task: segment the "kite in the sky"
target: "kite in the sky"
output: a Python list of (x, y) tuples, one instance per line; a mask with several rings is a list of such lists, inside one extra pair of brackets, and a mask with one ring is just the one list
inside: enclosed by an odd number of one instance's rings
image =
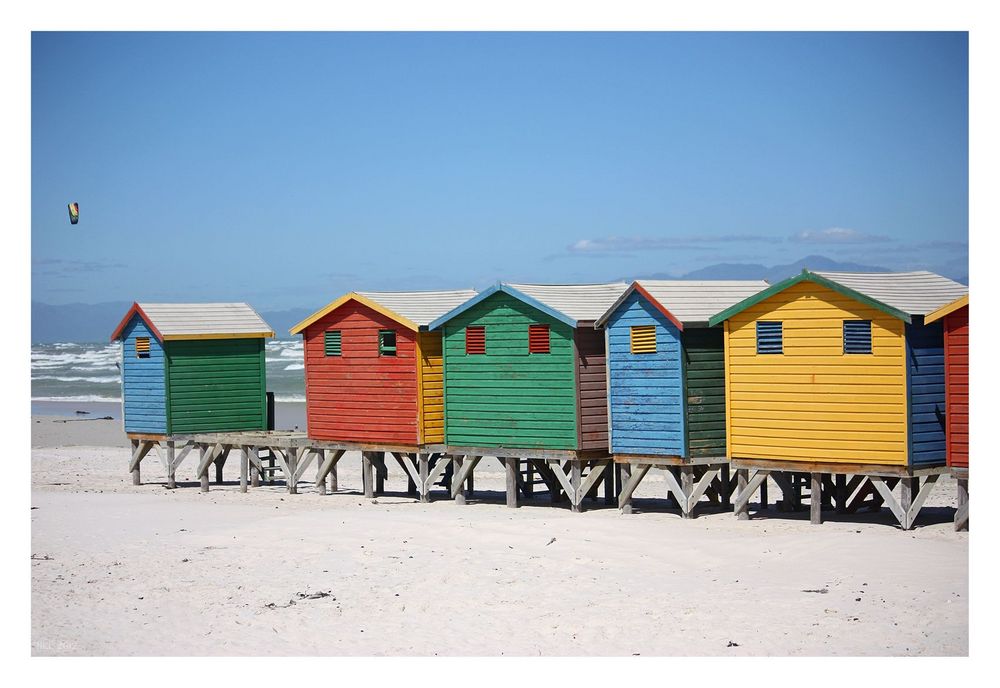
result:
[(71, 224), (76, 225), (79, 220), (79, 204), (75, 202), (68, 204), (69, 215)]

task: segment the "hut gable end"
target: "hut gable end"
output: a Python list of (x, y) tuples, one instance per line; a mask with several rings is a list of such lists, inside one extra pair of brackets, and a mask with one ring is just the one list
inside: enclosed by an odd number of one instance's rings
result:
[[(611, 409), (611, 451), (617, 454), (655, 454), (685, 456), (685, 425), (680, 336), (677, 326), (639, 292), (633, 291), (608, 318), (606, 326), (609, 363), (609, 402)], [(655, 353), (632, 353), (631, 327), (655, 327)]]
[[(876, 463), (903, 465), (907, 463), (907, 401), (904, 322), (893, 315), (814, 281), (802, 280), (729, 316), (727, 327), (726, 363), (730, 402), (727, 415), (731, 457), (739, 458)], [(872, 354), (845, 355), (843, 351), (843, 320), (871, 320), (872, 324)], [(756, 320), (782, 322), (783, 353), (762, 356), (756, 352)]]
[[(457, 313), (441, 324), (443, 336), (445, 406), (447, 443), (456, 446), (574, 449), (577, 443), (577, 399), (575, 387), (576, 366), (573, 327), (501, 290), (497, 291)], [(548, 324), (550, 329), (550, 352), (543, 354), (529, 354), (529, 327), (533, 324)], [(485, 355), (466, 354), (465, 328), (470, 325), (485, 327)]]
[[(348, 300), (337, 308), (323, 315), (303, 329), (307, 404), (308, 437), (321, 440), (415, 445), (418, 441), (418, 398), (416, 344), (416, 332), (387, 316), (355, 300)], [(379, 330), (394, 330), (396, 334), (396, 356), (379, 356)], [(340, 331), (340, 356), (326, 356), (325, 333), (329, 330)]]
[[(132, 315), (119, 334), (122, 341), (122, 375), (124, 424), (126, 432), (145, 433), (167, 433), (165, 362), (163, 347), (156, 335), (138, 313)], [(139, 358), (136, 351), (136, 340), (141, 336), (149, 339), (149, 357)]]

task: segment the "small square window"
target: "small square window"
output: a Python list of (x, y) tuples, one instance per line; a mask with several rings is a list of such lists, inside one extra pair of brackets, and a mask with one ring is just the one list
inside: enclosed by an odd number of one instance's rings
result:
[(149, 337), (137, 337), (135, 341), (136, 357), (139, 358), (150, 358), (150, 342)]
[(466, 354), (469, 355), (486, 354), (485, 327), (481, 326), (470, 326), (466, 328)]
[(397, 351), (396, 332), (393, 330), (379, 330), (379, 356), (396, 356)]
[(548, 325), (540, 324), (529, 325), (529, 353), (544, 354), (550, 353), (550, 334)]
[(328, 357), (333, 356), (342, 356), (342, 334), (340, 330), (332, 330), (324, 332), (324, 355)]
[(641, 354), (656, 353), (657, 347), (656, 329), (655, 325), (630, 326), (630, 342), (632, 354)]
[(845, 354), (872, 354), (872, 344), (871, 321), (867, 320), (845, 320), (843, 323), (843, 350)]
[(783, 341), (782, 322), (778, 321), (776, 322), (756, 321), (756, 342), (758, 354), (783, 354)]

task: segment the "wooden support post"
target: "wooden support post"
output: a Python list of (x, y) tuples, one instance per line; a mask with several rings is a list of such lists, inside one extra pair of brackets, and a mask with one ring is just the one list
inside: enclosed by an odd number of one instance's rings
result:
[(957, 478), (957, 506), (954, 523), (955, 531), (968, 530), (969, 516), (969, 503), (968, 478)]
[(574, 493), (571, 503), (571, 510), (578, 513), (583, 511), (583, 499), (584, 495), (580, 493), (580, 488), (582, 480), (582, 463), (578, 460), (572, 460), (570, 463), (570, 480)]
[(667, 478), (666, 482), (668, 487), (666, 496), (667, 508), (681, 508), (681, 504), (671, 488), (672, 485), (680, 485), (683, 480), (679, 467), (667, 467), (666, 472), (674, 479)]
[[(748, 469), (737, 469), (737, 495), (744, 493), (748, 486)], [(749, 520), (749, 498), (741, 502), (737, 501), (735, 510), (738, 520)]]
[[(630, 479), (631, 475), (631, 468), (629, 464), (616, 464), (616, 468), (619, 474), (619, 483), (622, 486), (619, 493), (619, 503), (622, 513), (629, 515), (633, 513), (632, 498), (632, 493), (630, 492), (626, 495), (624, 490)], [(625, 496), (624, 500), (621, 496)]]
[(474, 498), (474, 472), (470, 471), (467, 477), (465, 491), (466, 489), (466, 497), (470, 498)]
[(760, 497), (759, 510), (766, 510), (769, 508), (768, 489), (768, 482), (766, 478), (760, 485)]
[(338, 469), (339, 461), (331, 467), (331, 468), (328, 474), (329, 480), (329, 487), (330, 493), (335, 494), (339, 490)]
[(362, 451), (362, 471), (364, 498), (374, 498), (374, 482), (372, 456), (372, 452)]
[(455, 456), (453, 459), (452, 488), (454, 495), (454, 500), (456, 504), (462, 505), (466, 505), (466, 498), (464, 485), (455, 483), (462, 470), (464, 463), (464, 456)]
[(259, 487), (260, 483), (260, 471), (259, 467), (260, 463), (259, 447), (255, 445), (250, 448), (251, 451), (255, 460), (250, 461), (250, 485), (253, 489)]
[(241, 445), (240, 450), (240, 490), (242, 494), (247, 492), (248, 479), (249, 447), (245, 445)]
[(317, 462), (317, 478), (316, 482), (320, 495), (324, 495), (328, 494), (327, 489), (327, 482), (325, 477), (322, 473), (325, 462), (325, 449), (318, 449), (315, 450)]
[(911, 509), (915, 498), (920, 489), (920, 482), (919, 478), (903, 478), (901, 481), (901, 493), (900, 506), (903, 513), (906, 517), (901, 525), (904, 530), (909, 530), (912, 525)]
[(523, 492), (526, 499), (531, 499), (533, 496), (533, 492), (535, 476), (535, 468), (533, 462), (530, 460), (526, 460), (526, 474), (523, 488)]
[(506, 457), (501, 460), (504, 462), (506, 471), (506, 505), (510, 508), (518, 508), (518, 496), (517, 479), (520, 469), (520, 460), (515, 457)]
[(175, 454), (175, 441), (168, 441), (166, 449), (167, 463), (167, 489), (176, 489), (176, 477)]
[[(209, 480), (207, 470), (207, 468), (204, 470), (199, 470), (200, 492), (209, 492)], [(206, 451), (210, 451), (206, 445), (203, 444), (199, 446), (199, 469), (201, 468), (205, 460)]]
[(430, 464), (430, 455), (425, 453), (423, 454), (418, 454), (418, 471), (420, 480), (419, 489), (419, 502), (426, 503), (430, 501), (429, 496), (430, 485), (428, 484), (430, 471), (429, 462)]
[(810, 500), (810, 520), (812, 524), (822, 524), (822, 473), (811, 473)]
[(287, 490), (289, 494), (297, 494), (297, 486), (298, 452), (298, 448), (290, 446), (287, 450), (287, 464), (289, 469), (287, 479)]
[(555, 477), (555, 471), (562, 471), (562, 465), (558, 463), (552, 464), (546, 464), (546, 468), (551, 472), (550, 499), (551, 503), (556, 503), (562, 500), (564, 492), (561, 486), (561, 482)]
[(217, 485), (221, 485), (223, 482), (223, 469), (228, 452), (228, 448), (214, 461), (215, 467), (216, 477), (215, 481)]
[(694, 481), (694, 470), (693, 466), (683, 466), (680, 468), (681, 478), (681, 491), (683, 495), (683, 499), (677, 499), (680, 504), (682, 519), (688, 519), (692, 518), (693, 507), (689, 506), (689, 499), (693, 491)]

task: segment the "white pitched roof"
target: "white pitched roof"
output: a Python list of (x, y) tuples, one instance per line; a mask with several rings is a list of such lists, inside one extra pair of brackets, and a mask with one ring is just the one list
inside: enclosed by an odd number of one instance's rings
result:
[(813, 272), (815, 274), (872, 298), (910, 315), (925, 315), (967, 294), (968, 287), (940, 275), (926, 271), (887, 273)]
[(171, 337), (205, 335), (258, 335), (262, 337), (270, 337), (274, 334), (270, 326), (247, 303), (137, 303), (139, 307), (163, 337)]
[(355, 292), (359, 295), (372, 301), (420, 326), (424, 327), (437, 318), (462, 304), (477, 294), (475, 290), (468, 289), (464, 290), (436, 291), (384, 292)]
[(513, 288), (553, 309), (561, 312), (579, 322), (588, 322), (597, 320), (622, 294), (629, 285), (623, 282), (602, 284), (556, 285), (521, 284), (508, 284)]
[(765, 289), (769, 286), (765, 280), (637, 280), (638, 284), (683, 324), (707, 324), (710, 317), (743, 300)]

